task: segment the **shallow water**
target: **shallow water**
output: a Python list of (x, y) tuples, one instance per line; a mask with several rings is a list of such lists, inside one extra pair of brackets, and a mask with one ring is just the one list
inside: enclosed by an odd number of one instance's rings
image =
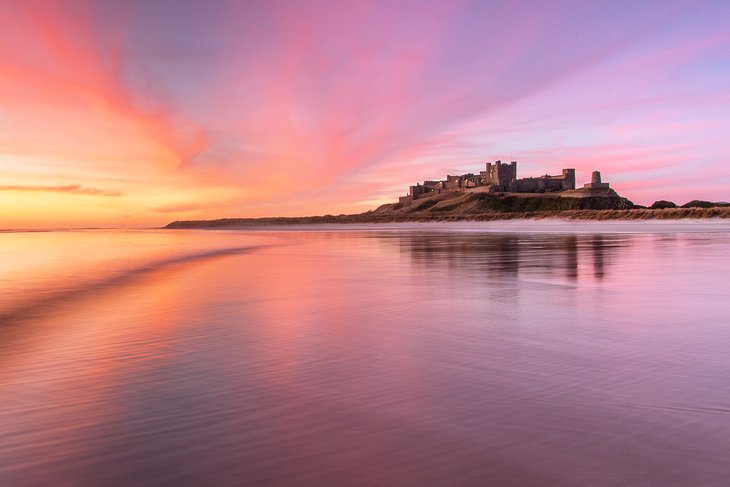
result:
[(293, 227), (242, 231), (88, 231), (0, 234), (0, 485), (242, 485), (482, 485), (490, 483), (573, 485), (725, 485), (730, 474), (730, 286), (730, 225), (723, 223), (614, 223), (497, 222), (476, 224)]

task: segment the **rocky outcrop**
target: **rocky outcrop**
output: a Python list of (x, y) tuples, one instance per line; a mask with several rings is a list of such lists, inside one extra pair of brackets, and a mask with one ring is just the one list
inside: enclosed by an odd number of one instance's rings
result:
[(693, 200), (681, 206), (681, 208), (707, 208), (730, 207), (730, 203), (724, 202), (714, 202), (698, 200)]
[(675, 208), (677, 207), (676, 203), (670, 201), (664, 200), (658, 200), (653, 203), (649, 208), (652, 209), (660, 209)]
[(373, 212), (377, 215), (392, 214), (396, 215), (429, 213), (467, 215), (486, 213), (515, 213), (578, 210), (621, 210), (634, 208), (633, 203), (610, 189), (592, 190), (574, 190), (551, 193), (455, 193), (443, 194), (418, 199), (409, 204), (397, 203), (383, 205)]

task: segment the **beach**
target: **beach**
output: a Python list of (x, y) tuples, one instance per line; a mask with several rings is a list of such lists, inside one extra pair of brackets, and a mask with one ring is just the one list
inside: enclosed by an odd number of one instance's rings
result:
[(538, 221), (265, 226), (239, 230), (106, 230), (1, 233), (0, 304), (0, 485), (117, 485), (205, 484), (234, 485), (658, 485), (722, 485), (730, 474), (725, 452), (730, 451), (729, 326), (730, 225), (720, 219), (699, 221), (600, 222)]

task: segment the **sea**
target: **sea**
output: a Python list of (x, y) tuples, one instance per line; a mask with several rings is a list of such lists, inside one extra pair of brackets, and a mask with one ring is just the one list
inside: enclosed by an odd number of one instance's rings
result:
[(679, 485), (727, 485), (730, 478), (730, 222), (689, 220), (668, 222), (595, 222), (539, 221), (281, 226), (224, 230), (72, 230), (0, 232), (0, 486), (280, 485), (285, 486)]

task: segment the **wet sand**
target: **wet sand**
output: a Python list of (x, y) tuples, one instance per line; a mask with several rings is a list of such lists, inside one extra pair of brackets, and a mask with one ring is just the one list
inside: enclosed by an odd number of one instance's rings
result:
[[(363, 229), (346, 232), (324, 227), (314, 231), (198, 232), (176, 251), (192, 253), (257, 243), (249, 252), (212, 254), (205, 259), (177, 259), (145, 271), (86, 294), (75, 294), (1, 330), (0, 391), (0, 484), (6, 485), (69, 484), (136, 485), (482, 485), (486, 484), (557, 485), (722, 485), (730, 474), (726, 453), (730, 448), (730, 361), (729, 292), (724, 284), (730, 267), (727, 225), (614, 228), (613, 233), (546, 225), (538, 232), (493, 232), (477, 227)], [(99, 246), (107, 251), (131, 237), (110, 232)], [(124, 251), (119, 257), (126, 263), (135, 253)], [(158, 248), (172, 245), (166, 234)], [(121, 274), (135, 267), (118, 264)], [(40, 285), (16, 280), (18, 287)]]

